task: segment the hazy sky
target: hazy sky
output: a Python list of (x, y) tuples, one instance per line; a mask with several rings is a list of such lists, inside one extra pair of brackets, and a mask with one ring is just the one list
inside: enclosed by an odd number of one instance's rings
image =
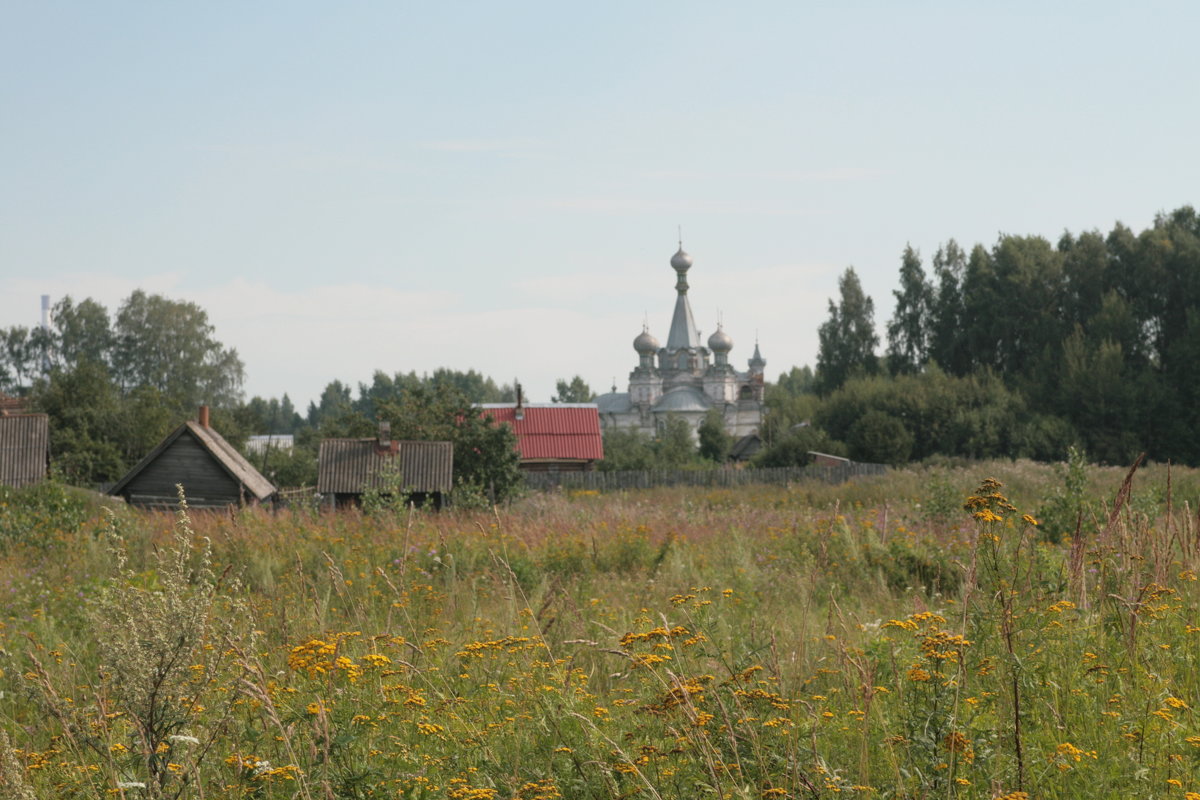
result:
[(113, 310), (135, 287), (197, 302), (247, 365), (246, 395), (289, 396), (302, 407), (334, 377), (353, 384), (384, 372), (474, 368), (504, 383), (518, 376), (534, 400), (549, 400), (556, 378), (580, 374), (598, 390), (626, 384), (643, 318), (664, 342), (673, 305), (676, 225), (693, 257), (690, 302), (705, 338), (721, 313), (742, 369), (758, 334), (770, 379), (791, 366), (815, 363), (817, 332), (842, 270), (853, 264), (874, 301), (881, 330), (891, 314), (901, 251), (910, 242), (927, 260), (944, 240), (992, 245), (1000, 232), (1047, 236), (1126, 224), (1140, 231), (1161, 211), (1200, 202), (1200, 3), (656, 2), (235, 3), (57, 2), (0, 2), (0, 326), (37, 323), (40, 295), (94, 297)]

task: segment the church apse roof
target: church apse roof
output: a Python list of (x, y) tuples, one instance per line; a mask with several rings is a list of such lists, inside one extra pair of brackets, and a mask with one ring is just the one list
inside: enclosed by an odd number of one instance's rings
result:
[(679, 386), (664, 393), (654, 407), (654, 412), (703, 412), (708, 410), (710, 403), (702, 392), (692, 386)]
[(632, 401), (629, 392), (614, 392), (597, 396), (595, 400), (599, 413), (628, 413), (632, 408)]

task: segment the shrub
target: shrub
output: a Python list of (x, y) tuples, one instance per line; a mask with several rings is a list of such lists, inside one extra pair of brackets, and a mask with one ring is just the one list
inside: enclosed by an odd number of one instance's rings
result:
[(882, 411), (871, 411), (862, 416), (851, 428), (849, 434), (850, 451), (853, 458), (860, 461), (897, 465), (907, 461), (913, 445), (913, 436), (900, 420)]
[[(60, 671), (45, 662), (37, 647), (28, 651), (29, 671), (25, 674), (44, 711), (63, 726), (65, 742), (81, 760), (96, 756), (121, 783), (142, 788), (149, 798), (179, 797), (217, 740), (223, 736), (239, 694), (228, 685), (237, 681), (233, 655), (250, 643), (253, 626), (242, 603), (222, 598), (239, 594), (237, 582), (223, 586), (211, 569), (212, 542), (195, 537), (180, 487), (180, 509), (171, 547), (154, 551), (152, 571), (138, 573), (129, 568), (124, 542), (114, 531), (112, 536), (113, 578), (88, 609), (97, 658), (95, 674), (84, 683), (70, 671)], [(81, 691), (96, 694), (93, 703), (74, 702), (71, 697)]]
[(76, 532), (99, 512), (102, 503), (99, 497), (85, 490), (69, 487), (51, 479), (20, 489), (0, 485), (0, 547), (15, 545), (29, 545), (45, 549), (59, 536)]

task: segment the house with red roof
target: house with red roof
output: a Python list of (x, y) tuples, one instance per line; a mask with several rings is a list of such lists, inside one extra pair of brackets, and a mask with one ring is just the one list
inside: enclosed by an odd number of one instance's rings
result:
[(518, 403), (487, 403), (480, 406), (482, 413), (498, 423), (511, 425), (517, 437), (517, 446), (521, 456), (520, 468), (530, 471), (582, 471), (594, 469), (595, 462), (603, 459), (603, 446), (598, 409), (595, 403), (569, 403), (525, 404), (518, 399)]

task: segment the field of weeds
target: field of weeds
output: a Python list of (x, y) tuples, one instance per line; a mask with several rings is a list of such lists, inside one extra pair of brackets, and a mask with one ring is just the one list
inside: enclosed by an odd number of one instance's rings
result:
[(1200, 476), (1189, 470), (1094, 470), (1077, 462), (1060, 467), (1004, 463), (910, 470), (842, 486), (535, 495), (494, 512), (153, 514), (122, 509), (108, 515), (95, 501), (54, 487), (0, 495), (0, 689), (0, 796), (23, 798), (441, 798), (463, 800), (578, 798), (1174, 798), (1200, 800), (1200, 616), (1197, 612)]

